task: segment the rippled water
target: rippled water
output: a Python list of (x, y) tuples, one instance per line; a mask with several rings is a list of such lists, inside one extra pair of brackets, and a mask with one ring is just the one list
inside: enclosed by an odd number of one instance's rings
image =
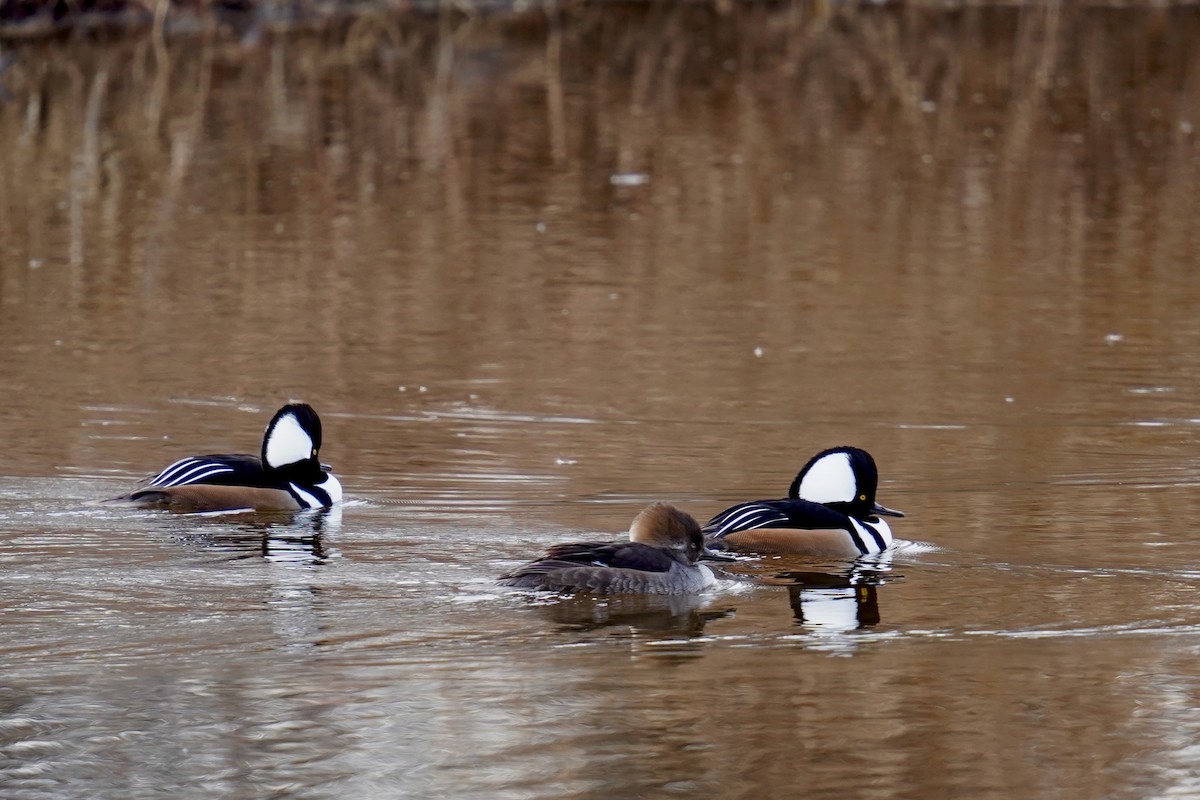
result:
[[(6, 798), (279, 797), (998, 797), (1189, 797), (1200, 793), (1200, 569), (1194, 523), (1200, 477), (1200, 308), (1197, 10), (1072, 8), (805, 10), (572, 9), (559, 18), (365, 19), (340, 32), (199, 42), (20, 43), (0, 81), (0, 618), (0, 795)], [(886, 560), (855, 564), (772, 557), (729, 565), (716, 589), (696, 598), (541, 599), (497, 588), (494, 577), (554, 542), (620, 533), (644, 503), (667, 498), (704, 519), (736, 500), (779, 496), (814, 451), (844, 442), (870, 449), (881, 466), (880, 500), (909, 514), (893, 528), (904, 541)], [(291, 396), (314, 403), (326, 424), (323, 451), (350, 494), (343, 508), (295, 515), (167, 515), (98, 504), (182, 454), (254, 450), (271, 411)]]

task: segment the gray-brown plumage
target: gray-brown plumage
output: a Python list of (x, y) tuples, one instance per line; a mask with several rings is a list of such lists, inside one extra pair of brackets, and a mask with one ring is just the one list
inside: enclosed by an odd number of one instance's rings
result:
[(659, 502), (646, 507), (631, 523), (628, 542), (590, 542), (561, 544), (549, 548), (543, 557), (507, 573), (499, 578), (502, 584), (519, 588), (600, 593), (688, 594), (701, 591), (716, 582), (712, 571), (698, 562), (705, 553), (703, 535), (698, 524), (691, 516), (669, 504)]

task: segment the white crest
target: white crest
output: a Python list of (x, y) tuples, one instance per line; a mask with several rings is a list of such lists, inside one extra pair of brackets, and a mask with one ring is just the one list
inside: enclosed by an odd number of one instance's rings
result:
[(313, 443), (311, 437), (304, 429), (294, 414), (289, 413), (279, 418), (268, 434), (265, 451), (265, 457), (268, 465), (274, 468), (279, 468), (289, 464), (305, 460), (313, 456)]
[(815, 462), (804, 476), (799, 487), (798, 498), (818, 503), (849, 502), (854, 501), (857, 490), (857, 482), (850, 461), (849, 453), (835, 452), (821, 458)]

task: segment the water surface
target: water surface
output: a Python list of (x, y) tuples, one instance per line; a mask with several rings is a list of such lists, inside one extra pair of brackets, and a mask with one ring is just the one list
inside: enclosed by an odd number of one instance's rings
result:
[[(1200, 123), (1196, 9), (844, 9), (826, 17), (793, 10), (574, 9), (557, 18), (365, 19), (340, 32), (199, 40), (19, 44), (0, 82), (0, 436), (0, 794), (11, 798), (276, 797), (825, 797), (1184, 797), (1196, 794), (1200, 631), (1197, 507), (1200, 350), (1196, 125)], [(717, 589), (695, 598), (548, 599), (500, 590), (493, 578), (554, 542), (621, 533), (643, 504), (667, 498), (705, 519), (733, 501), (778, 496), (814, 451), (844, 442), (870, 449), (881, 466), (880, 500), (909, 514), (893, 526), (903, 544), (877, 564), (755, 559), (728, 567)], [(290, 397), (314, 403), (326, 424), (323, 450), (350, 494), (342, 509), (295, 515), (168, 516), (98, 504), (182, 454), (257, 450), (263, 424)]]

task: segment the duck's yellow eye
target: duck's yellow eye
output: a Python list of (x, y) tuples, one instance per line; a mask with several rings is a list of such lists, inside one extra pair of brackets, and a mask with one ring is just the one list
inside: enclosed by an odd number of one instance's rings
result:
[(867, 499), (865, 494), (861, 494), (859, 497), (860, 502), (861, 501), (865, 501)]

